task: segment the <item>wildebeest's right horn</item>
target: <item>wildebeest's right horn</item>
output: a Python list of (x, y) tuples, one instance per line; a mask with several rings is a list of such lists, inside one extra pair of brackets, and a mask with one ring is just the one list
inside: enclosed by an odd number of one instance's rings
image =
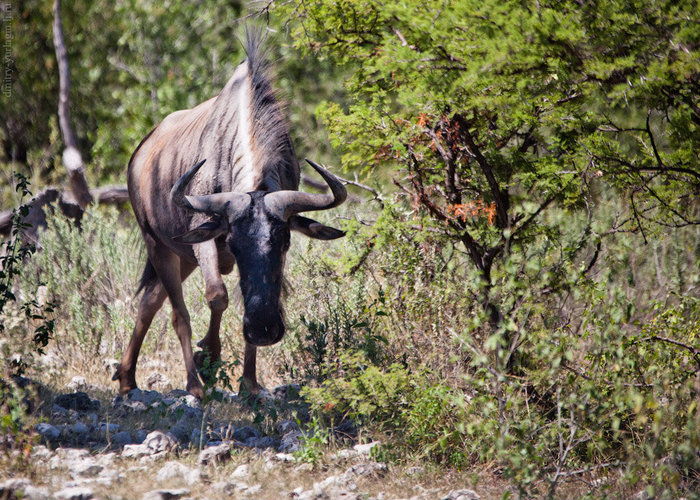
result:
[(345, 187), (340, 180), (323, 167), (308, 159), (305, 159), (325, 180), (331, 190), (331, 194), (314, 194), (296, 191), (279, 191), (268, 194), (265, 198), (265, 203), (270, 209), (277, 210), (283, 220), (287, 220), (292, 216), (305, 211), (315, 211), (329, 209), (338, 206), (344, 202), (347, 196), (347, 192)]
[(202, 212), (210, 214), (223, 214), (226, 209), (226, 204), (233, 205), (237, 205), (241, 202), (246, 204), (250, 201), (248, 195), (240, 193), (217, 193), (206, 195), (185, 195), (185, 189), (197, 172), (207, 159), (200, 161), (178, 179), (171, 190), (171, 198), (174, 203), (180, 207), (198, 212)]

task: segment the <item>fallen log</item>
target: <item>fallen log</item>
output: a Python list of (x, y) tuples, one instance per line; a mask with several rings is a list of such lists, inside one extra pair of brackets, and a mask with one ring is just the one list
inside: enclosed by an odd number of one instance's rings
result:
[[(25, 204), (30, 210), (23, 220), (29, 226), (25, 230), (25, 235), (36, 243), (36, 234), (39, 228), (45, 228), (47, 212), (51, 213), (55, 210), (54, 206), (58, 208), (62, 214), (74, 220), (78, 226), (84, 212), (75, 201), (73, 194), (69, 191), (61, 191), (54, 187), (47, 187)], [(91, 198), (99, 204), (112, 205), (120, 205), (128, 202), (129, 198), (126, 186), (107, 186), (99, 188), (90, 189)], [(12, 218), (13, 210), (0, 211), (0, 235), (9, 236), (12, 229)]]

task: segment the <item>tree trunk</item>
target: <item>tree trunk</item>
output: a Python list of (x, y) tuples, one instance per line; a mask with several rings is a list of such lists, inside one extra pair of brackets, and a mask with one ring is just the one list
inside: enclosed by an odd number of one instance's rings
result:
[(59, 96), (58, 111), (59, 123), (65, 146), (66, 146), (62, 156), (63, 163), (68, 172), (69, 184), (77, 205), (83, 210), (93, 201), (85, 176), (82, 157), (77, 147), (76, 139), (70, 126), (69, 111), (70, 76), (67, 53), (64, 41), (62, 23), (60, 15), (60, 0), (54, 0), (53, 9), (54, 18), (53, 25), (53, 37), (59, 72)]

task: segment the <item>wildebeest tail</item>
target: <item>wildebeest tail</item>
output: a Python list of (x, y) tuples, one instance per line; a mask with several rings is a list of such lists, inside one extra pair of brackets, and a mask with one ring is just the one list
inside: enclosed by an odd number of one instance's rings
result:
[(149, 259), (147, 259), (142, 275), (140, 279), (139, 286), (135, 293), (135, 297), (149, 284), (159, 279), (158, 278), (156, 271)]

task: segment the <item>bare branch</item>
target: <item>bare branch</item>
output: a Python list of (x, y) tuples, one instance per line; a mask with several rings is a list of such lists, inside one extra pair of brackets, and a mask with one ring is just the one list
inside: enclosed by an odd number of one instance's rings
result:
[(337, 178), (342, 182), (359, 188), (367, 191), (373, 195), (373, 200), (376, 200), (383, 209), (384, 204), (383, 200), (378, 191), (364, 184), (357, 182), (357, 180), (353, 181), (336, 175)]
[(476, 160), (486, 178), (490, 188), (491, 193), (494, 198), (499, 224), (501, 228), (508, 228), (507, 202), (504, 198), (497, 181), (493, 173), (492, 167), (480, 151), (473, 139), (466, 123), (461, 123), (463, 130), (464, 137), (470, 152)]
[(395, 33), (400, 40), (402, 46), (406, 46), (409, 44), (408, 43), (404, 37), (398, 29), (394, 27), (392, 27), (393, 32)]
[(106, 186), (90, 190), (91, 195), (97, 200), (99, 204), (121, 204), (129, 201), (129, 194), (126, 186)]
[(690, 352), (693, 356), (700, 369), (700, 350), (692, 346), (669, 338), (655, 335), (641, 339), (641, 341), (659, 341), (669, 343), (675, 345), (684, 349)]
[(651, 131), (650, 124), (650, 118), (651, 110), (648, 110), (646, 118), (646, 131), (650, 139), (654, 155), (657, 161), (657, 164), (660, 168), (665, 169), (665, 166), (662, 161), (659, 155), (655, 142), (654, 137)]

